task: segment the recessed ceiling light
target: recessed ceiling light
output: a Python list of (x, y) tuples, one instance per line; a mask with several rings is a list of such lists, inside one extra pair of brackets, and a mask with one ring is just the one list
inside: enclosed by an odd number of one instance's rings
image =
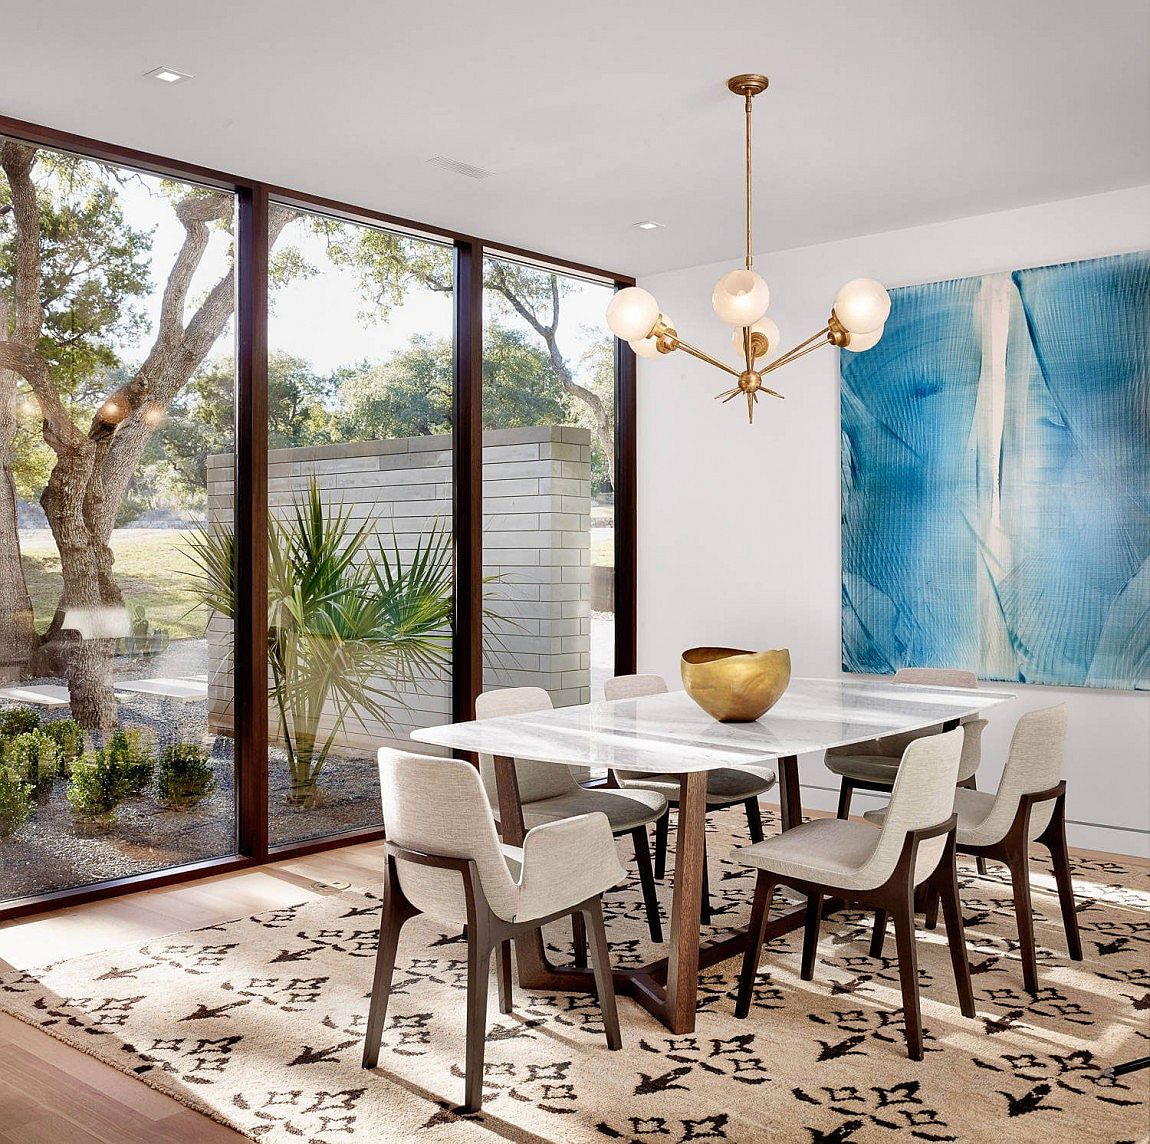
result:
[(179, 72), (173, 69), (166, 67), (159, 67), (145, 73), (146, 77), (155, 79), (166, 84), (174, 84), (189, 80), (194, 77), (188, 74)]
[(646, 231), (663, 228), (664, 224), (651, 220), (643, 220), (633, 224), (634, 227)]

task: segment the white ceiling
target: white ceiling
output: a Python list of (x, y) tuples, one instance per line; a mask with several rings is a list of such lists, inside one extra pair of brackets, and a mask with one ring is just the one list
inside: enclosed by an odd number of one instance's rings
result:
[[(768, 72), (772, 88), (756, 102), (757, 249), (779, 249), (1150, 182), (1150, 8), (1144, 0), (831, 0), (629, 0), (430, 0), (386, 3), (376, 0), (5, 0), (0, 11), (0, 113), (636, 275), (737, 256), (742, 244), (742, 106), (724, 87), (727, 75), (748, 70)], [(426, 164), (439, 154), (494, 172), (480, 182)], [(194, 81), (168, 87), (142, 75), (161, 64), (194, 75)], [(643, 233), (630, 225), (648, 217), (667, 226)]]

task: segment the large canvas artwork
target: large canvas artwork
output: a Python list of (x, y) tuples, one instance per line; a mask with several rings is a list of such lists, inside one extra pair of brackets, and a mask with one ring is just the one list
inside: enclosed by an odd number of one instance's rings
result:
[(841, 354), (843, 667), (846, 671), (884, 674), (906, 665), (968, 667), (983, 679), (1123, 689), (1150, 688), (1150, 251), (896, 289), (884, 337), (872, 351)]

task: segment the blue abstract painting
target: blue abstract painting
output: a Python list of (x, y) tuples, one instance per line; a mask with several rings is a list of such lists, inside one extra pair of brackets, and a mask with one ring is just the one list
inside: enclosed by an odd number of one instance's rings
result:
[(985, 679), (1134, 690), (1150, 688), (1150, 251), (896, 289), (883, 339), (869, 352), (841, 354), (843, 669), (884, 675), (906, 665), (969, 668)]

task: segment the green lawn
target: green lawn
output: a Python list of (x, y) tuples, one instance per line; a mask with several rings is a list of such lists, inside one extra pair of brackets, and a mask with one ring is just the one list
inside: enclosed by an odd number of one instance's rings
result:
[[(185, 573), (193, 568), (186, 554), (185, 534), (179, 530), (141, 529), (137, 530), (118, 530), (113, 534), (114, 570), (128, 608), (143, 604), (148, 619), (154, 627), (167, 629), (174, 638), (203, 636), (208, 618), (207, 610), (196, 606)], [(55, 611), (61, 586), (59, 557), (52, 539), (45, 529), (21, 536), (23, 563), (38, 627), (42, 631), (46, 629)]]

